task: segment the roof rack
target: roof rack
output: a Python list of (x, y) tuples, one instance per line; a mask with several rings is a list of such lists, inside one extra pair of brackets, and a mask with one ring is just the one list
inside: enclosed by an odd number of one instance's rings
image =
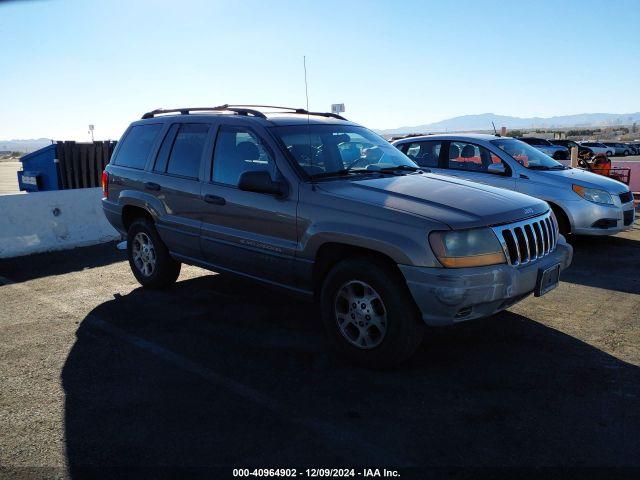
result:
[(178, 113), (182, 115), (187, 115), (193, 112), (200, 112), (211, 111), (215, 112), (226, 111), (235, 113), (235, 114), (248, 116), (249, 115), (266, 119), (266, 115), (259, 111), (247, 108), (242, 108), (230, 107), (226, 104), (221, 106), (213, 107), (192, 107), (186, 108), (164, 109), (158, 109), (145, 113), (142, 117), (142, 119), (148, 119), (160, 115), (174, 113)]
[(347, 120), (347, 119), (337, 114), (329, 112), (316, 112), (308, 111), (302, 108), (288, 107), (277, 106), (269, 105), (235, 105), (225, 104), (220, 107), (243, 108), (269, 108), (276, 109), (285, 110), (289, 113), (301, 114), (308, 115), (314, 115), (334, 118), (342, 120)]
[(284, 110), (288, 113), (323, 116), (344, 120), (348, 120), (337, 114), (326, 112), (311, 112), (301, 108), (285, 107), (266, 105), (233, 105), (225, 104), (214, 107), (197, 107), (166, 109), (158, 109), (145, 113), (142, 117), (142, 119), (154, 118), (156, 116), (165, 114), (178, 113), (182, 115), (187, 115), (193, 112), (204, 112), (208, 111), (215, 112), (232, 112), (239, 115), (250, 115), (261, 118), (266, 119), (266, 114), (255, 109), (258, 108), (266, 108)]

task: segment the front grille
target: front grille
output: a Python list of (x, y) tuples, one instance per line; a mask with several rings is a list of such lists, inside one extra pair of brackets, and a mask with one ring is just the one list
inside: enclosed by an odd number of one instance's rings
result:
[(631, 191), (620, 194), (619, 195), (620, 199), (622, 204), (627, 203), (633, 201), (633, 195)]
[(630, 209), (632, 210), (627, 210), (623, 212), (624, 226), (628, 226), (632, 224), (634, 219), (634, 215), (635, 213), (634, 209)]
[(510, 224), (493, 227), (493, 230), (502, 244), (503, 250), (509, 264), (515, 266), (527, 264), (545, 256), (554, 251), (557, 245), (558, 233), (558, 227), (552, 216), (551, 211), (544, 215), (523, 221)]

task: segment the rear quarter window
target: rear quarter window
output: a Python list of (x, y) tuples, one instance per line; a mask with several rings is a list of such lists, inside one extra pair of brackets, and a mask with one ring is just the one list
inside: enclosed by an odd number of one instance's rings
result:
[(144, 169), (149, 154), (162, 128), (162, 124), (149, 124), (147, 125), (137, 125), (132, 127), (121, 142), (118, 153), (114, 161), (115, 165), (128, 167), (138, 169)]

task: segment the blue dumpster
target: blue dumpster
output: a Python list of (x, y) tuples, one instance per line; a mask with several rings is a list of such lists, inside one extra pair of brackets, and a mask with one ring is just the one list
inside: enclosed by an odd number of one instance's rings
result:
[(58, 165), (55, 160), (56, 154), (56, 145), (52, 144), (36, 151), (25, 155), (21, 157), (22, 166), (23, 170), (18, 172), (18, 181), (20, 190), (24, 190), (29, 192), (58, 190), (61, 186), (59, 179)]

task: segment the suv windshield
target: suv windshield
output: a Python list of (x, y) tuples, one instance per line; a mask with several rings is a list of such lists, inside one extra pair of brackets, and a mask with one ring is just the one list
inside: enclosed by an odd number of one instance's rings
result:
[(364, 173), (372, 173), (387, 170), (404, 170), (411, 171), (419, 169), (418, 165), (409, 158), (378, 135), (363, 127), (348, 125), (330, 125), (311, 124), (303, 125), (276, 127), (271, 129), (281, 141), (301, 168), (311, 177), (327, 177), (335, 175), (345, 175), (351, 172)]
[(551, 169), (560, 170), (567, 168), (539, 150), (523, 142), (516, 139), (512, 139), (502, 138), (503, 139), (491, 140), (490, 142), (508, 154), (527, 169), (549, 170)]

